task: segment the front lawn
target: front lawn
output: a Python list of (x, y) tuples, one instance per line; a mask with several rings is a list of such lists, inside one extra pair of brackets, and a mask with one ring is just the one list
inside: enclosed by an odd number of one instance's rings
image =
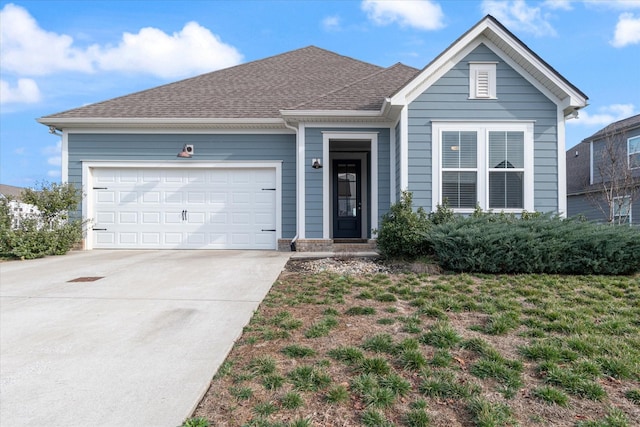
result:
[(366, 261), (356, 274), (315, 272), (302, 261), (290, 261), (211, 383), (211, 387), (196, 410), (190, 425), (233, 426), (541, 426), (640, 426), (640, 277), (523, 275), (509, 276), (479, 275), (433, 275), (395, 272), (367, 273), (379, 265)]

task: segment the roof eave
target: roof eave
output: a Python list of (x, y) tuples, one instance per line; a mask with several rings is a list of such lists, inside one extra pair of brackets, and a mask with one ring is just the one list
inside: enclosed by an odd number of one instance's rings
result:
[(535, 67), (551, 85), (555, 86), (563, 95), (559, 99), (566, 114), (588, 106), (588, 97), (547, 63), (491, 15), (487, 15), (473, 27), (465, 33), (430, 63), (413, 79), (391, 97), (389, 101), (392, 105), (403, 105), (411, 101), (411, 97), (416, 96), (416, 88), (440, 70), (454, 65), (453, 59), (467, 46), (475, 40), (482, 37), (491, 41), (492, 36), (496, 36), (506, 43), (511, 52), (504, 52), (510, 55), (515, 54)]
[(379, 110), (280, 110), (280, 114), (285, 120), (290, 121), (320, 122), (322, 121), (345, 122), (387, 122), (388, 118)]
[(284, 120), (281, 118), (95, 118), (43, 117), (36, 120), (41, 124), (61, 130), (82, 128), (86, 129), (97, 128), (148, 128), (183, 129), (187, 128), (198, 129), (233, 129), (235, 128), (286, 129)]

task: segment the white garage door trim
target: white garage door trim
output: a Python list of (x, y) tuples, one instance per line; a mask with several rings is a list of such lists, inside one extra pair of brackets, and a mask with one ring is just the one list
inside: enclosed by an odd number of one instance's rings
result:
[[(162, 162), (152, 161), (147, 162), (133, 161), (82, 161), (82, 177), (84, 198), (82, 204), (83, 218), (91, 220), (95, 215), (94, 208), (95, 204), (93, 186), (94, 188), (93, 170), (97, 168), (130, 169), (239, 169), (245, 168), (249, 169), (253, 168), (274, 169), (275, 173), (276, 187), (275, 195), (276, 245), (278, 240), (282, 238), (282, 214), (281, 210), (282, 202), (282, 161), (236, 161), (232, 162), (222, 161), (204, 161), (189, 160), (185, 161)], [(94, 249), (94, 235), (91, 222), (86, 226), (85, 241), (85, 249)]]

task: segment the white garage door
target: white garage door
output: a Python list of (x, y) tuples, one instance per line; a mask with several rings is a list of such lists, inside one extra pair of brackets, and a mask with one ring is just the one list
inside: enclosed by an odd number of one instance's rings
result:
[(159, 169), (97, 168), (93, 170), (93, 248), (176, 249), (276, 249), (276, 183), (275, 168), (246, 168), (186, 169)]

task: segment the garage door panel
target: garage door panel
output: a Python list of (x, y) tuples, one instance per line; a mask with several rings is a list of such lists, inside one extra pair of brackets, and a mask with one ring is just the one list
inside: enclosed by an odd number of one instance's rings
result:
[(142, 194), (142, 198), (141, 202), (147, 204), (157, 204), (161, 202), (161, 192), (159, 191), (149, 191)]
[(164, 193), (165, 197), (164, 201), (166, 202), (164, 203), (175, 204), (180, 204), (180, 205), (184, 204), (183, 196), (183, 192), (172, 191), (168, 191)]
[(249, 249), (276, 249), (275, 231), (262, 232), (263, 229), (275, 230), (275, 168), (244, 169), (227, 169), (219, 168), (192, 170), (188, 169), (143, 169), (137, 170), (104, 168), (93, 170), (94, 185), (101, 181), (108, 190), (96, 190), (93, 207), (97, 224), (93, 228), (107, 228), (107, 231), (96, 231), (94, 235), (94, 246), (105, 248), (168, 248)]

